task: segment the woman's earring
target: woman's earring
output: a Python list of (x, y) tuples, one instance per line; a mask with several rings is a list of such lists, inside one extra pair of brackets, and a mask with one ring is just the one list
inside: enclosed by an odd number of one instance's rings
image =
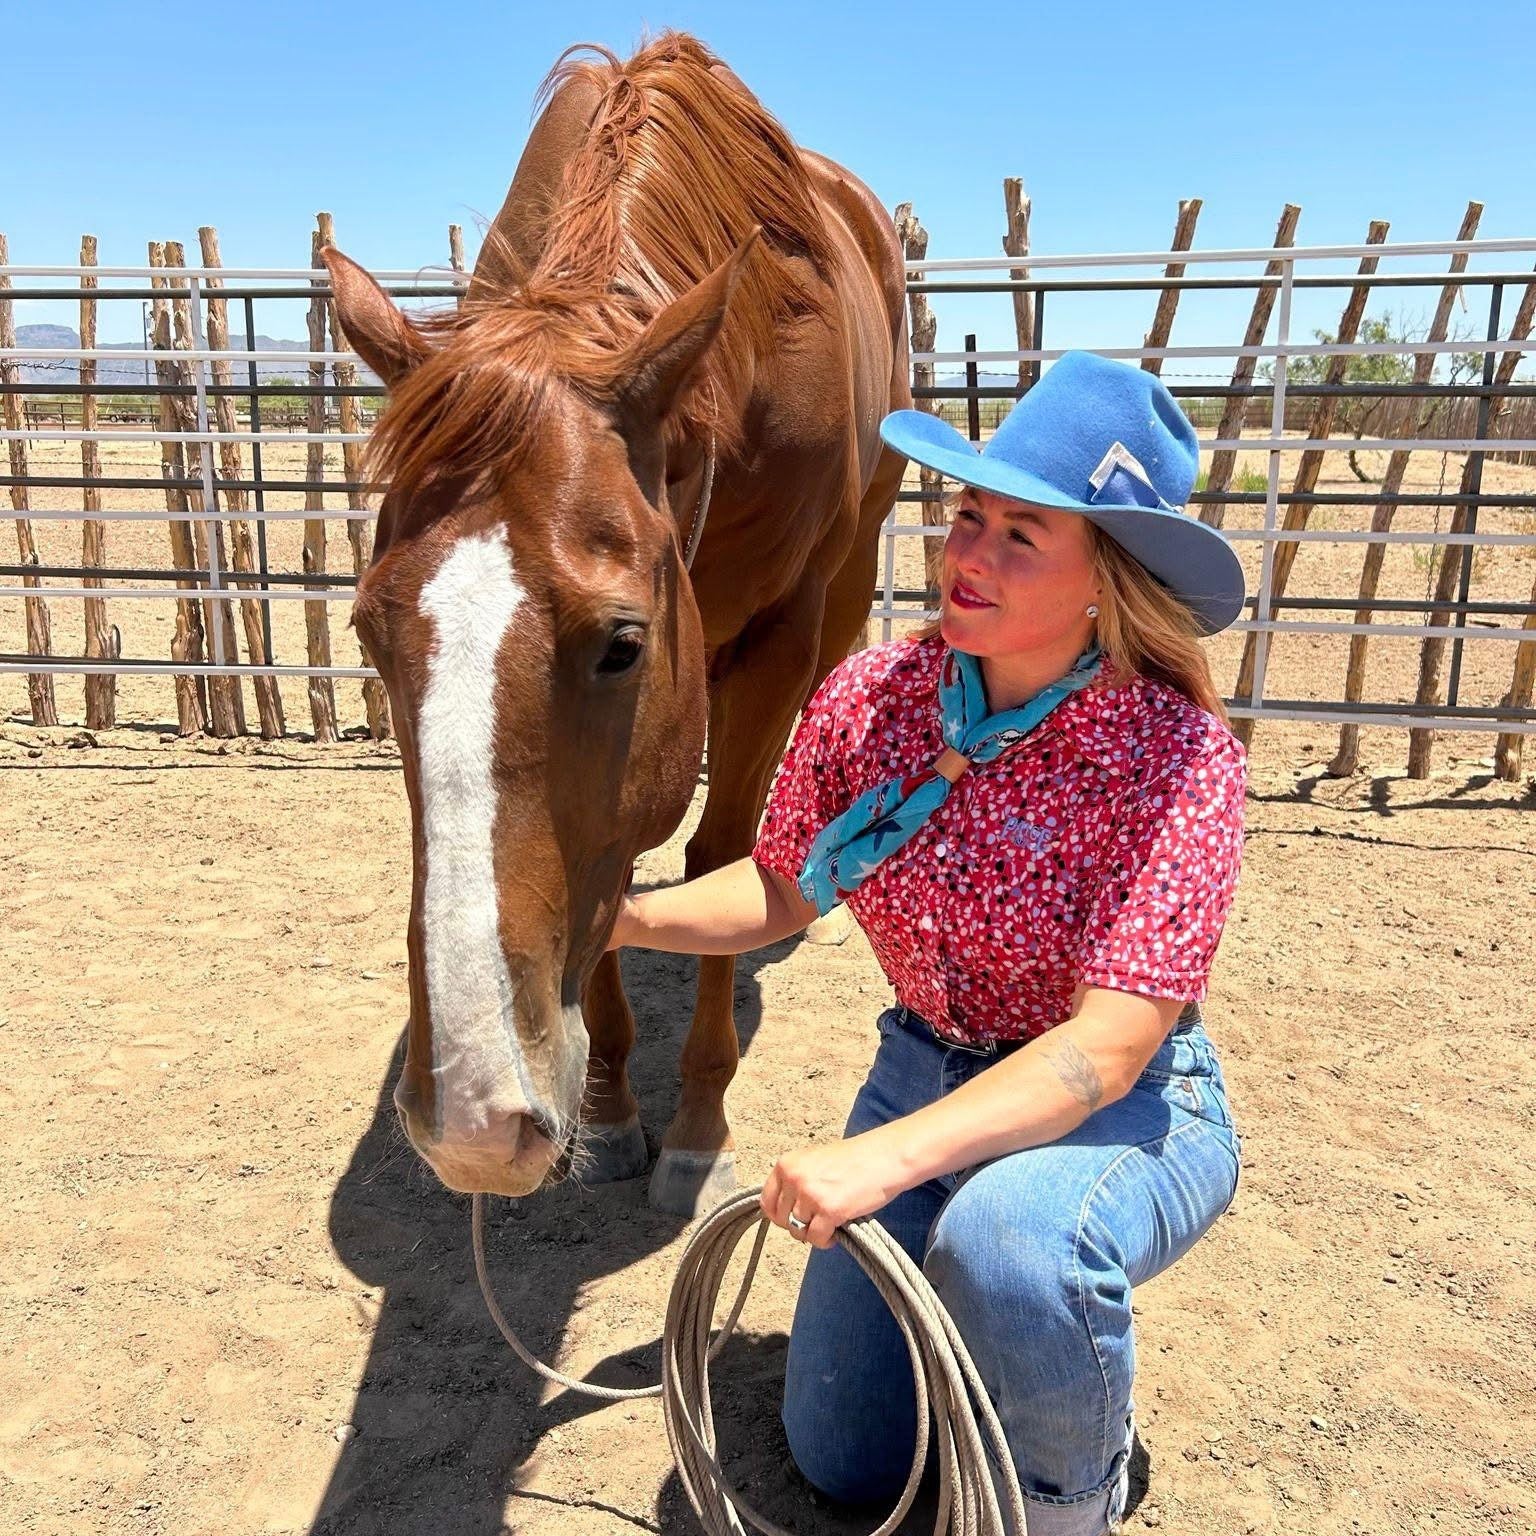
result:
[(1086, 609), (1086, 615), (1091, 619), (1096, 619), (1099, 615), (1100, 610), (1097, 604), (1089, 604)]

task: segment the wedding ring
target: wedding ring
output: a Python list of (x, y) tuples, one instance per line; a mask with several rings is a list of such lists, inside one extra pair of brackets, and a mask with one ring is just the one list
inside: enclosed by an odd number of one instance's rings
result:
[(790, 1230), (794, 1232), (802, 1232), (808, 1230), (809, 1223), (791, 1213), (787, 1218), (787, 1224)]

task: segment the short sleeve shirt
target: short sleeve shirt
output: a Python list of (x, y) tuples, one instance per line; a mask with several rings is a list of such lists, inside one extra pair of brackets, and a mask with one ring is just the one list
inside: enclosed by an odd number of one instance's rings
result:
[[(1117, 678), (1109, 666), (1104, 680), (1069, 696), (1025, 740), (992, 763), (969, 767), (925, 825), (871, 874), (848, 901), (899, 1001), (947, 1037), (968, 1043), (1032, 1037), (1068, 1017), (1079, 985), (1184, 1001), (1201, 1000), (1239, 873), (1246, 781), (1245, 752), (1223, 723), (1165, 684), (1142, 677)], [(943, 751), (937, 688), (944, 643), (937, 637), (878, 645), (852, 656), (829, 676), (811, 701), (777, 775), (753, 858), (794, 882), (817, 833), (868, 788), (927, 766)]]

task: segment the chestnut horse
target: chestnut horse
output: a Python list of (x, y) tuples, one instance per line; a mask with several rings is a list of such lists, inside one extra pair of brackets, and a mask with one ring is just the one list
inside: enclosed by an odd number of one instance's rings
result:
[[(894, 501), (904, 464), (879, 443), (880, 417), (909, 403), (902, 255), (887, 214), (864, 186), (829, 160), (797, 148), (739, 80), (694, 38), (670, 32), (628, 59), (563, 57), (459, 311), (421, 324), (407, 320), (362, 269), (335, 250), (326, 253), (344, 333), (391, 390), (373, 445), (382, 501), (373, 563), (359, 584), (354, 621), (394, 705), (413, 824), (408, 1050), (394, 1098), (410, 1140), (448, 1186), (464, 1191), (528, 1194), (577, 1142), (588, 1178), (635, 1177), (648, 1156), (626, 1070), (635, 1025), (607, 939), (636, 854), (667, 839), (689, 807), (708, 727), (709, 794), (685, 864), (690, 878), (749, 853), (771, 776), (799, 708), (860, 634), (874, 590), (878, 528)], [(724, 1095), (738, 1063), (731, 958), (702, 960), (696, 1008), (681, 1060), (681, 1096), (649, 1188), (653, 1205), (690, 1215), (734, 1183)], [(692, 571), (683, 556), (713, 469), (713, 492)]]

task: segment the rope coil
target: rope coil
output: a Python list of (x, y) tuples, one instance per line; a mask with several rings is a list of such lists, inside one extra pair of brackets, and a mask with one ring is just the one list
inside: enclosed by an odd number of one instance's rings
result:
[[(682, 1485), (707, 1536), (792, 1536), (754, 1508), (727, 1481), (718, 1457), (708, 1368), (735, 1328), (753, 1282), (770, 1223), (761, 1217), (758, 1191), (742, 1191), (702, 1220), (688, 1241), (669, 1298), (663, 1334), (663, 1380), (653, 1386), (631, 1389), (608, 1388), (577, 1380), (537, 1360), (509, 1327), (495, 1297), (485, 1260), (482, 1195), (472, 1197), (472, 1231), (477, 1277), (492, 1319), (517, 1356), (544, 1379), (608, 1402), (660, 1395), (667, 1434)], [(863, 1218), (839, 1228), (836, 1239), (864, 1271), (890, 1309), (906, 1344), (914, 1377), (918, 1423), (912, 1464), (897, 1506), (870, 1536), (892, 1536), (911, 1508), (925, 1469), (930, 1431), (937, 1441), (939, 1482), (935, 1536), (1025, 1536), (1024, 1502), (999, 1420), (960, 1334), (923, 1272), (875, 1219)], [(711, 1322), (731, 1259), (749, 1230), (757, 1229), (743, 1278), (724, 1324), (711, 1338)]]

